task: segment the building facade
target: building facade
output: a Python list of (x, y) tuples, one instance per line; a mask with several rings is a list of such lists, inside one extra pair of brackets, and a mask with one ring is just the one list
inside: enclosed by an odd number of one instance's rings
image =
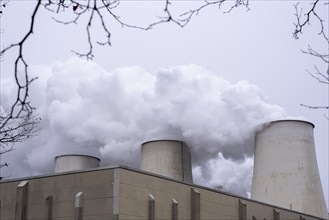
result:
[(220, 220), (243, 220), (247, 219), (254, 220), (313, 220), (322, 218), (266, 204), (197, 185), (184, 182), (147, 172), (126, 167), (119, 166), (117, 167), (97, 168), (88, 170), (64, 172), (45, 176), (29, 177), (21, 179), (2, 181), (0, 185), (0, 220), (7, 220), (82, 220), (130, 220), (176, 220)]

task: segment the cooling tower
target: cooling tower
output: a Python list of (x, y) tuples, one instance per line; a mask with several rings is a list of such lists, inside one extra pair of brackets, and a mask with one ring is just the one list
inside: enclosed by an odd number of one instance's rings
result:
[(326, 206), (318, 169), (315, 151), (314, 136), (313, 131), (314, 125), (310, 122), (295, 120), (283, 120), (279, 121), (274, 121), (264, 125), (262, 130), (255, 135), (255, 147), (254, 166), (252, 187), (251, 198), (259, 201), (316, 216), (327, 219), (328, 217)]
[(71, 154), (67, 155), (60, 155), (56, 157), (55, 158), (55, 173), (71, 171), (80, 170), (99, 167), (100, 159), (96, 157), (86, 155), (82, 155)]
[(191, 158), (191, 154), (189, 149), (187, 145), (181, 141), (171, 140), (158, 140), (146, 142), (142, 144), (142, 154), (141, 169), (150, 172), (162, 175), (181, 181), (189, 183), (193, 183), (192, 177)]

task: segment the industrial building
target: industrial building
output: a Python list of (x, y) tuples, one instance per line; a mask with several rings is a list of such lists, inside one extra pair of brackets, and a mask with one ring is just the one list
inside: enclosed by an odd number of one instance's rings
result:
[[(295, 172), (294, 167), (295, 161), (300, 167), (300, 160), (313, 160), (314, 140), (312, 142), (313, 125), (309, 122), (288, 120), (290, 121), (278, 121), (267, 124), (256, 136), (255, 163), (254, 171), (257, 175), (253, 178), (252, 200), (194, 184), (191, 169), (191, 157), (189, 149), (183, 142), (172, 140), (152, 141), (142, 144), (142, 166), (140, 170), (122, 166), (108, 167), (97, 167), (100, 160), (94, 157), (79, 155), (64, 155), (56, 157), (55, 173), (50, 175), (38, 176), (2, 181), (0, 187), (0, 220), (36, 220), (41, 219), (52, 220), (98, 220), (107, 219), (126, 220), (130, 219), (139, 220), (169, 220), (174, 219), (189, 220), (234, 220), (277, 220), (328, 219), (327, 212), (322, 210), (325, 205), (320, 180), (316, 178), (309, 182), (310, 174), (319, 176), (316, 161), (303, 162), (303, 173), (290, 178), (287, 173)], [(277, 158), (280, 154), (268, 156), (264, 149), (267, 145), (273, 152), (279, 151), (278, 146), (284, 145), (293, 151), (297, 141), (293, 140), (299, 140), (298, 145), (305, 142), (298, 150), (307, 152), (296, 153), (303, 156), (292, 157), (285, 170), (281, 167), (266, 165), (256, 157), (273, 157), (273, 161), (277, 163)], [(290, 195), (294, 185), (299, 184), (303, 185), (300, 190), (312, 190), (303, 194), (294, 192)], [(310, 197), (310, 201), (307, 201), (308, 208), (304, 205), (297, 205)], [(287, 129), (279, 129), (280, 125)], [(262, 171), (261, 166), (266, 166)]]

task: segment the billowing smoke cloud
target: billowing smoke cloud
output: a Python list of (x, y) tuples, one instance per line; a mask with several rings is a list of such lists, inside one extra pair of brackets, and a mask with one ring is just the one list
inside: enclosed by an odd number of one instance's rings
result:
[(231, 159), (225, 159), (222, 154), (223, 153), (218, 153), (218, 157), (217, 157), (206, 162), (208, 173), (211, 173), (210, 178), (206, 179), (203, 178), (203, 168), (199, 166), (195, 166), (193, 170), (193, 174), (194, 180), (198, 182), (202, 185), (206, 185), (214, 188), (220, 190), (235, 194), (241, 195), (247, 197), (251, 196), (250, 195), (251, 182), (252, 176), (253, 160), (251, 157), (247, 157), (243, 160), (239, 161), (234, 161)]
[[(55, 155), (70, 153), (78, 153), (89, 154), (101, 157), (103, 165), (123, 164), (139, 168), (140, 158), (140, 144), (145, 141), (153, 139), (177, 139), (185, 141), (192, 149), (193, 170), (195, 182), (225, 189), (245, 196), (250, 188), (252, 165), (253, 137), (255, 129), (259, 124), (272, 120), (281, 119), (286, 116), (285, 111), (280, 107), (268, 103), (265, 94), (260, 88), (245, 81), (232, 83), (213, 73), (209, 72), (198, 66), (193, 64), (161, 69), (155, 73), (150, 73), (139, 67), (125, 67), (108, 72), (95, 63), (73, 58), (63, 63), (59, 62), (49, 66), (35, 66), (32, 71), (40, 77), (32, 86), (31, 96), (43, 121), (39, 135), (27, 142), (17, 145), (15, 151), (5, 155), (7, 161), (11, 162), (11, 167), (3, 170), (13, 177), (46, 173), (51, 173), (53, 168), (53, 159)], [(9, 95), (8, 91), (3, 94)]]

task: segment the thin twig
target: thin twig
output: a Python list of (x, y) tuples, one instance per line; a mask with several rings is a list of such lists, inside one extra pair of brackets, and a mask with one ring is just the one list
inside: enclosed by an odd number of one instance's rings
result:
[(301, 106), (313, 109), (329, 109), (329, 106), (314, 106), (302, 104), (300, 104)]

